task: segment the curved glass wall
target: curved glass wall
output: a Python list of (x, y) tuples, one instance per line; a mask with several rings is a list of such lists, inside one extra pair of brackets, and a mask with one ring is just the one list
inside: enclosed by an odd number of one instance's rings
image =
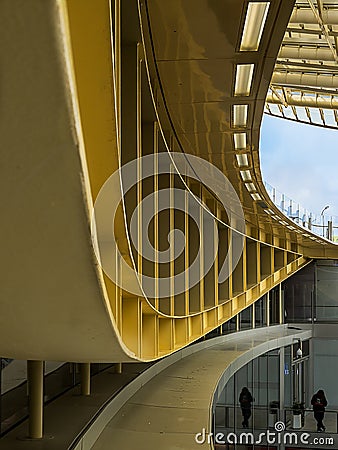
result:
[[(310, 341), (299, 342), (296, 338), (294, 344), (267, 352), (239, 369), (229, 380), (219, 397), (214, 402), (214, 418), (212, 431), (216, 449), (254, 449), (299, 448), (300, 438), (301, 433), (307, 432), (310, 437), (316, 432), (316, 426), (311, 405), (312, 387), (308, 381), (311, 369), (310, 360)], [(329, 407), (324, 415), (328, 434), (337, 434), (337, 411)], [(241, 401), (241, 392), (247, 387), (252, 397), (252, 401), (249, 414), (245, 411), (245, 407)], [(283, 427), (283, 437), (286, 446), (279, 447), (278, 442), (272, 442), (273, 436), (277, 436), (277, 426)], [(247, 425), (245, 421), (245, 413), (247, 418)], [(314, 448), (312, 445), (304, 448)], [(220, 445), (221, 438), (224, 443)]]
[(280, 388), (279, 371), (279, 350), (273, 350), (255, 359), (237, 371), (231, 378), (217, 401), (215, 413), (215, 425), (217, 429), (222, 427), (233, 431), (243, 428), (243, 420), (241, 408), (239, 401), (240, 395), (243, 388), (247, 387), (253, 398), (252, 409), (252, 413), (249, 419), (249, 429), (259, 429), (266, 428), (269, 418), (269, 404), (276, 405), (279, 409), (279, 392)]

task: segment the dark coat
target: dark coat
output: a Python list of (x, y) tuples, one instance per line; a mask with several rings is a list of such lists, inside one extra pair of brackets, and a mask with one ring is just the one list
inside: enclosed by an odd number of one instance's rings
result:
[(253, 398), (249, 390), (247, 388), (246, 390), (242, 390), (239, 397), (239, 402), (241, 407), (244, 408), (251, 408), (251, 404), (253, 400)]
[(325, 395), (323, 391), (319, 391), (315, 394), (314, 394), (311, 400), (311, 405), (313, 406), (313, 410), (316, 411), (322, 411), (324, 412), (327, 405), (327, 401)]

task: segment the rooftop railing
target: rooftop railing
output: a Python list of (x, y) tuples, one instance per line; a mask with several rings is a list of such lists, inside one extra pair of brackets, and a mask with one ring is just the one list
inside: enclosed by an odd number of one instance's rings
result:
[(300, 226), (320, 236), (338, 243), (338, 216), (334, 216), (327, 214), (315, 214), (306, 209), (292, 199), (288, 197), (283, 193), (279, 192), (275, 187), (266, 182), (264, 182), (265, 187), (271, 199), (281, 212)]

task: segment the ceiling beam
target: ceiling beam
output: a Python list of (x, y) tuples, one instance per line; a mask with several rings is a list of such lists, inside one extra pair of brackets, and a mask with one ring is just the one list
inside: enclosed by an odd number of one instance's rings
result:
[(318, 88), (301, 85), (294, 85), (290, 86), (286, 85), (279, 85), (274, 83), (270, 84), (276, 89), (285, 89), (294, 92), (301, 92), (305, 93), (322, 95), (327, 96), (338, 96), (338, 94), (336, 90), (322, 88)]
[(304, 60), (315, 61), (332, 61), (333, 59), (331, 50), (326, 46), (312, 45), (308, 43), (306, 45), (288, 44), (283, 43), (279, 53), (278, 58), (284, 58)]
[[(286, 30), (287, 33), (294, 33), (311, 35), (315, 35), (317, 36), (322, 35), (322, 33), (321, 29), (318, 29), (318, 30), (301, 27), (299, 25), (299, 29), (298, 27), (288, 27)], [(329, 31), (328, 34), (333, 37), (338, 36), (338, 32), (334, 31)]]
[(301, 72), (274, 71), (272, 79), (272, 84), (275, 84), (283, 86), (299, 86), (319, 88), (325, 88), (338, 89), (338, 76), (319, 74), (299, 73)]
[[(295, 7), (292, 14), (290, 19), (290, 23), (295, 24), (293, 23), (312, 24), (317, 24), (316, 20), (311, 9), (306, 7)], [(322, 16), (322, 20), (327, 24), (334, 25), (338, 25), (338, 8), (329, 8), (331, 9), (325, 8), (323, 11)]]
[(331, 51), (333, 57), (336, 62), (338, 62), (338, 57), (337, 52), (334, 46), (328, 33), (329, 31), (326, 23), (324, 23), (323, 16), (323, 10), (321, 2), (321, 0), (317, 0), (317, 4), (318, 12), (317, 10), (313, 1), (314, 0), (308, 0), (308, 2), (315, 17), (322, 31)]
[[(332, 109), (338, 109), (338, 96), (336, 97), (331, 96), (331, 98), (323, 97), (319, 95), (315, 96), (305, 95), (293, 93), (285, 91), (286, 101), (289, 106), (294, 106), (315, 108)], [(280, 104), (281, 102), (279, 98), (274, 92), (269, 93), (266, 99), (266, 102), (272, 104)], [(278, 92), (276, 88), (274, 90)]]
[(289, 67), (296, 71), (301, 71), (303, 72), (307, 70), (305, 69), (312, 69), (316, 72), (320, 73), (322, 72), (329, 73), (338, 72), (338, 66), (336, 65), (327, 65), (321, 64), (309, 63), (303, 60), (302, 60), (298, 62), (289, 61), (285, 61), (278, 59), (276, 62), (276, 66), (281, 66), (285, 69)]

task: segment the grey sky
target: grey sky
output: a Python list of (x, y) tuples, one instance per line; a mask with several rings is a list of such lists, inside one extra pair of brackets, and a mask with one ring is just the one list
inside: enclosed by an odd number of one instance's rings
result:
[(261, 166), (264, 180), (313, 213), (319, 214), (325, 205), (330, 205), (327, 215), (338, 216), (338, 131), (326, 129), (319, 127), (297, 123), (264, 115), (261, 137), (260, 151), (261, 159)]

